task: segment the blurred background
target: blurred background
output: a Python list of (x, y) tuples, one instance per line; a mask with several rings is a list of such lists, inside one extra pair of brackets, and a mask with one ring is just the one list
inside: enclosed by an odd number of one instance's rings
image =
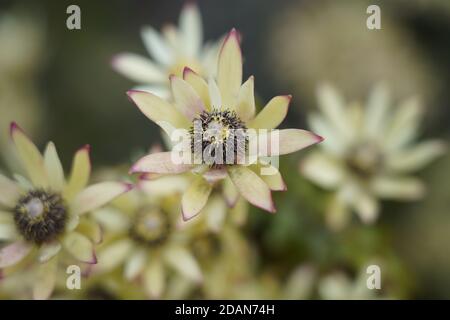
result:
[[(244, 76), (255, 75), (255, 88), (262, 102), (276, 95), (292, 93), (293, 101), (283, 127), (306, 127), (306, 114), (317, 108), (316, 85), (325, 81), (332, 83), (350, 101), (365, 101), (370, 90), (378, 81), (385, 81), (395, 102), (416, 94), (426, 106), (420, 138), (436, 137), (448, 142), (450, 134), (450, 2), (446, 0), (386, 0), (382, 1), (348, 0), (343, 1), (321, 0), (226, 0), (199, 0), (206, 39), (218, 39), (234, 26), (241, 32), (244, 57)], [(41, 147), (48, 139), (55, 142), (67, 167), (74, 151), (86, 143), (90, 143), (95, 167), (128, 164), (153, 144), (161, 140), (159, 130), (134, 107), (124, 93), (135, 84), (113, 71), (110, 60), (117, 53), (127, 51), (147, 55), (140, 37), (142, 25), (151, 25), (159, 30), (165, 23), (177, 21), (184, 1), (125, 0), (121, 1), (23, 1), (1, 0), (0, 5), (0, 151), (4, 166), (9, 162), (7, 136), (9, 121), (16, 120)], [(450, 298), (450, 156), (448, 152), (418, 174), (427, 185), (427, 196), (422, 200), (409, 203), (383, 202), (380, 218), (374, 225), (364, 225), (356, 219), (344, 230), (333, 232), (324, 225), (320, 201), (323, 191), (296, 174), (301, 153), (283, 158), (281, 165), (289, 191), (275, 195), (279, 213), (272, 216), (253, 208), (243, 232), (257, 254), (261, 286), (271, 287), (272, 278), (286, 286), (286, 290), (303, 290), (296, 298), (347, 298), (346, 292), (356, 285), (360, 275), (374, 259), (382, 264), (382, 296), (393, 298)], [(382, 30), (366, 29), (366, 7), (376, 3), (381, 7)], [(66, 9), (72, 3), (81, 7), (82, 30), (68, 30)], [(289, 289), (290, 278), (286, 274), (297, 277), (305, 288)]]

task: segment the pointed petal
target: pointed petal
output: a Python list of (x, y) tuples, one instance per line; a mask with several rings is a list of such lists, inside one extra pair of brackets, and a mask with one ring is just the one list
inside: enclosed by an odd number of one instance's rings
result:
[(337, 130), (333, 128), (325, 118), (318, 114), (309, 115), (308, 120), (309, 125), (313, 132), (317, 134), (326, 138), (320, 145), (321, 148), (334, 155), (339, 156), (344, 156), (347, 152), (350, 147), (347, 140), (341, 136)]
[(187, 67), (186, 66), (183, 72), (183, 79), (190, 84), (202, 101), (205, 106), (206, 109), (209, 110), (211, 109), (211, 105), (208, 85), (206, 81), (191, 69)]
[(201, 176), (199, 175), (194, 178), (194, 180), (183, 195), (182, 200), (182, 209), (183, 219), (186, 221), (192, 218), (198, 214), (205, 205), (208, 200), (210, 194), (212, 190), (212, 186)]
[(374, 196), (360, 189), (355, 197), (352, 198), (352, 203), (353, 208), (357, 213), (360, 217), (363, 222), (367, 224), (373, 223), (377, 219), (379, 212), (379, 205), (377, 201)]
[(28, 255), (32, 248), (32, 245), (22, 241), (18, 241), (11, 244), (5, 246), (0, 249), (0, 269), (8, 267), (14, 265), (19, 262)]
[(410, 98), (402, 103), (396, 110), (392, 117), (392, 120), (390, 126), (387, 130), (385, 135), (384, 146), (387, 150), (397, 150), (405, 146), (417, 136), (418, 132), (419, 121), (423, 113), (423, 109), (420, 104), (419, 100), (416, 98)]
[(333, 189), (337, 187), (342, 181), (345, 175), (344, 169), (338, 161), (332, 157), (327, 155), (323, 153), (316, 152), (308, 155), (303, 161), (300, 165), (300, 169), (302, 173), (307, 178), (321, 187), (327, 189)]
[(218, 78), (218, 84), (222, 97), (223, 107), (229, 108), (235, 104), (237, 99), (242, 81), (242, 56), (237, 32), (234, 28), (225, 39), (219, 55), (217, 80)]
[(214, 232), (220, 232), (224, 223), (226, 216), (227, 212), (227, 208), (226, 203), (222, 197), (214, 196), (207, 204), (202, 211), (202, 215), (205, 214), (207, 224), (210, 230)]
[(242, 198), (240, 198), (236, 203), (234, 207), (230, 209), (229, 216), (230, 214), (231, 220), (231, 221), (237, 225), (238, 226), (243, 226), (247, 222), (248, 216), (248, 202), (246, 201)]
[(145, 172), (165, 174), (175, 174), (182, 173), (188, 171), (192, 168), (192, 164), (176, 164), (173, 162), (171, 152), (162, 152), (160, 153), (150, 154), (142, 158), (135, 163), (130, 170), (130, 173), (140, 173)]
[(152, 56), (155, 60), (164, 65), (168, 66), (172, 64), (175, 60), (174, 53), (170, 47), (167, 43), (164, 38), (162, 38), (156, 30), (149, 26), (147, 26), (141, 29), (141, 36), (143, 40), (145, 46), (147, 50)]
[(258, 137), (258, 152), (260, 156), (274, 156), (292, 153), (323, 141), (323, 138), (309, 131), (298, 129), (283, 129), (281, 130), (275, 129), (270, 131), (260, 133)]
[(16, 148), (19, 158), (25, 169), (30, 179), (34, 185), (42, 187), (48, 187), (48, 178), (46, 173), (44, 164), (44, 160), (41, 154), (37, 148), (34, 144), (25, 134), (18, 126), (17, 124), (13, 122), (10, 127), (10, 131), (12, 140)]
[(254, 85), (254, 78), (252, 75), (240, 88), (238, 96), (236, 105), (225, 106), (236, 111), (241, 120), (246, 121), (253, 118), (255, 114), (255, 108)]
[(72, 167), (70, 176), (67, 184), (64, 190), (64, 194), (65, 198), (70, 200), (78, 194), (87, 184), (89, 180), (91, 171), (90, 150), (90, 145), (86, 145), (78, 150), (74, 156), (72, 163)]
[(425, 193), (425, 188), (422, 182), (416, 178), (410, 177), (399, 177), (381, 176), (377, 176), (372, 182), (372, 187), (375, 193), (380, 197), (385, 199), (408, 200), (415, 200), (419, 199), (423, 197)]
[(386, 160), (386, 166), (391, 170), (397, 172), (408, 172), (418, 170), (424, 167), (436, 158), (444, 153), (446, 149), (446, 145), (442, 141), (432, 140), (420, 143), (414, 146), (410, 147), (405, 150), (401, 150), (391, 154), (389, 154)]
[(193, 281), (198, 282), (202, 281), (202, 273), (198, 264), (196, 260), (189, 251), (184, 248), (177, 246), (173, 246), (168, 248), (164, 252), (164, 257), (168, 264), (180, 274)]
[(124, 273), (124, 277), (128, 280), (130, 281), (135, 279), (144, 269), (146, 265), (147, 260), (147, 256), (145, 250), (137, 250), (130, 258), (125, 264)]
[(177, 107), (179, 111), (183, 113), (190, 121), (197, 117), (201, 112), (205, 110), (203, 102), (193, 88), (184, 80), (180, 78), (175, 76), (171, 76), (170, 79), (173, 96)]
[(52, 189), (56, 191), (62, 191), (65, 183), (64, 173), (62, 165), (56, 150), (56, 148), (53, 142), (49, 142), (44, 153), (44, 162), (49, 181), (49, 184)]
[(149, 59), (139, 55), (131, 53), (122, 53), (115, 56), (112, 61), (112, 66), (114, 70), (128, 78), (139, 83), (165, 83), (167, 79), (167, 75), (160, 69)]
[(169, 103), (157, 96), (148, 92), (131, 90), (127, 92), (127, 93), (130, 98), (136, 105), (141, 111), (144, 115), (157, 124), (161, 126), (161, 123), (167, 123), (171, 125), (176, 128), (188, 128), (190, 124), (186, 118), (176, 109)]
[(57, 263), (57, 259), (53, 259), (49, 261), (38, 266), (37, 275), (33, 288), (33, 300), (44, 300), (48, 299), (51, 295), (54, 289), (56, 281)]
[(149, 263), (144, 271), (143, 279), (144, 281), (144, 286), (148, 295), (153, 298), (159, 298), (162, 294), (164, 292), (166, 279), (165, 278), (165, 272), (161, 261), (158, 257), (154, 259), (150, 259)]
[(132, 189), (132, 185), (124, 183), (116, 182), (102, 182), (90, 186), (85, 189), (76, 196), (73, 201), (71, 205), (71, 213), (74, 215), (79, 215), (97, 209), (111, 201), (115, 198), (128, 191)]
[(97, 264), (97, 259), (94, 251), (94, 247), (92, 242), (85, 236), (77, 232), (71, 232), (65, 236), (62, 243), (64, 248), (76, 259), (81, 262), (92, 264)]
[(319, 86), (318, 91), (317, 91), (319, 107), (324, 115), (332, 125), (339, 133), (343, 137), (348, 140), (352, 140), (354, 138), (353, 133), (353, 129), (349, 120), (346, 115), (345, 108), (345, 104), (342, 98), (339, 94), (334, 88), (326, 84)]
[(239, 198), (239, 194), (238, 190), (235, 186), (231, 180), (229, 176), (227, 176), (223, 181), (223, 186), (222, 184), (224, 198), (227, 204), (230, 208), (234, 207)]
[(131, 248), (132, 250), (133, 245), (130, 239), (124, 238), (125, 239), (118, 240), (108, 245), (101, 250), (98, 250), (97, 255), (98, 264), (94, 267), (101, 272), (109, 272), (120, 265), (124, 263), (129, 256)]
[(21, 189), (19, 187), (15, 182), (0, 174), (0, 205), (2, 205), (9, 208), (13, 208), (16, 204), (16, 203), (19, 198), (21, 193)]
[(76, 229), (77, 231), (78, 232), (86, 236), (92, 241), (96, 244), (98, 244), (102, 242), (103, 238), (103, 232), (101, 228), (99, 223), (98, 223), (92, 219), (86, 218), (85, 218), (81, 220)]
[(183, 47), (186, 51), (186, 54), (190, 57), (196, 57), (199, 53), (202, 45), (203, 37), (203, 31), (202, 27), (201, 16), (198, 7), (193, 3), (187, 3), (181, 11), (179, 24), (181, 31), (183, 35)]
[(171, 93), (169, 88), (166, 83), (166, 79), (164, 79), (164, 83), (162, 84), (158, 84), (146, 85), (146, 84), (134, 86), (132, 89), (133, 91), (146, 92), (153, 94), (162, 99), (167, 100), (171, 98)]
[(260, 164), (251, 165), (250, 167), (268, 186), (272, 191), (286, 191), (287, 189), (286, 185), (278, 169), (273, 166), (269, 164), (265, 164), (259, 163)]
[(278, 96), (273, 98), (269, 102), (255, 118), (248, 123), (248, 127), (258, 129), (273, 129), (277, 127), (283, 121), (287, 114), (288, 108), (292, 97), (290, 95), (286, 96)]
[(117, 233), (126, 231), (130, 227), (130, 222), (127, 216), (120, 211), (114, 208), (108, 207), (98, 209), (93, 212), (93, 215), (98, 222), (107, 230), (113, 232), (117, 232)]
[(208, 88), (211, 104), (211, 109), (222, 109), (222, 98), (221, 93), (218, 86), (213, 78), (211, 78), (208, 82)]
[(367, 136), (373, 139), (378, 139), (379, 137), (385, 130), (389, 114), (388, 114), (390, 107), (390, 99), (389, 94), (386, 87), (382, 85), (378, 85), (377, 87), (373, 89), (369, 97), (367, 105), (367, 110), (365, 119)]
[(267, 211), (274, 213), (276, 210), (274, 206), (270, 190), (266, 183), (255, 173), (249, 169), (243, 166), (236, 165), (228, 167), (228, 171), (231, 179), (239, 191), (241, 195), (254, 205)]
[(337, 195), (333, 196), (330, 202), (326, 207), (325, 212), (325, 217), (326, 223), (331, 230), (335, 231), (339, 231), (343, 229), (349, 222), (351, 218), (351, 214), (350, 209), (346, 202)]
[(61, 245), (58, 241), (54, 241), (52, 242), (43, 244), (39, 250), (39, 252), (38, 259), (40, 263), (45, 263), (52, 259), (54, 256), (58, 254), (62, 246)]

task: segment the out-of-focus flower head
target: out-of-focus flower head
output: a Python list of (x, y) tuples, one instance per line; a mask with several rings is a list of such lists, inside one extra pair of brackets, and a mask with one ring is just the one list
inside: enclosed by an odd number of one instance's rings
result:
[(405, 100), (396, 107), (391, 103), (387, 89), (381, 84), (373, 89), (365, 106), (355, 103), (347, 105), (340, 94), (328, 84), (318, 88), (318, 101), (320, 112), (312, 114), (309, 118), (309, 124), (315, 131), (327, 137), (319, 150), (308, 155), (300, 165), (301, 172), (309, 179), (323, 188), (334, 191), (333, 198), (327, 212), (327, 219), (332, 227), (339, 228), (345, 225), (348, 220), (350, 211), (354, 209), (364, 223), (370, 223), (376, 220), (380, 211), (378, 199), (413, 200), (421, 198), (424, 194), (425, 188), (421, 181), (409, 174), (422, 168), (444, 152), (445, 146), (442, 141), (432, 140), (416, 143), (420, 130), (419, 125), (424, 111), (416, 97)]
[(184, 283), (185, 280), (194, 284), (200, 283), (203, 277), (200, 267), (189, 247), (189, 233), (184, 230), (179, 230), (177, 223), (181, 220), (179, 214), (180, 191), (186, 189), (189, 181), (182, 176), (168, 176), (148, 181), (142, 180), (134, 190), (113, 201), (111, 205), (97, 211), (93, 214), (105, 230), (105, 242), (98, 250), (98, 263), (92, 270), (94, 274), (109, 274), (115, 270), (119, 270), (119, 277), (127, 283), (133, 282), (147, 297), (158, 298), (170, 296), (166, 291), (172, 287), (171, 282), (174, 276)]
[(237, 30), (233, 29), (224, 40), (218, 60), (217, 84), (213, 77), (207, 82), (198, 74), (189, 68), (184, 69), (183, 78), (175, 76), (170, 77), (174, 103), (170, 103), (151, 93), (133, 90), (128, 92), (129, 96), (143, 113), (151, 120), (158, 124), (172, 139), (183, 138), (181, 144), (183, 159), (174, 160), (181, 150), (173, 148), (171, 152), (154, 153), (144, 157), (134, 164), (130, 173), (147, 173), (151, 175), (170, 175), (191, 172), (195, 174), (194, 180), (182, 197), (182, 212), (185, 220), (195, 217), (204, 207), (214, 187), (221, 188), (228, 204), (233, 207), (240, 194), (250, 203), (270, 212), (275, 212), (271, 194), (272, 190), (281, 191), (287, 189), (278, 170), (267, 159), (294, 152), (322, 141), (322, 138), (308, 131), (297, 129), (274, 130), (285, 118), (291, 96), (275, 96), (255, 117), (254, 76), (242, 84), (242, 57)]
[(86, 187), (89, 181), (91, 166), (89, 156), (89, 147), (83, 147), (75, 154), (70, 176), (67, 181), (55, 147), (52, 142), (48, 143), (43, 155), (16, 124), (12, 122), (10, 131), (18, 161), (24, 168), (26, 176), (15, 174), (13, 180), (0, 174), (0, 237), (5, 243), (0, 250), (0, 270), (7, 275), (23, 266), (34, 270), (35, 281), (33, 288), (33, 298), (44, 299), (50, 296), (54, 288), (57, 271), (58, 261), (70, 256), (73, 261), (90, 264), (96, 264), (94, 245), (101, 240), (100, 227), (85, 215), (87, 213), (105, 204), (119, 195), (130, 190), (130, 185), (117, 182), (103, 182)]
[(122, 53), (117, 55), (113, 60), (112, 64), (114, 69), (125, 76), (141, 84), (137, 89), (151, 92), (165, 98), (170, 96), (168, 77), (174, 75), (181, 77), (184, 69), (187, 66), (199, 74), (206, 77), (215, 75), (216, 71), (216, 63), (219, 46), (219, 42), (203, 44), (203, 31), (200, 12), (196, 4), (190, 2), (185, 5), (181, 11), (178, 28), (173, 25), (168, 25), (164, 27), (160, 35), (153, 27), (147, 26), (142, 29), (141, 35), (145, 46), (153, 60), (131, 53)]

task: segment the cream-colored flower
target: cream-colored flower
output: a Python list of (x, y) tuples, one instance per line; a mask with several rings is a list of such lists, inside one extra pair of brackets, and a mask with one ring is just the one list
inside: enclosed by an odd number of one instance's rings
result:
[(346, 105), (341, 96), (331, 86), (325, 85), (318, 89), (319, 106), (321, 114), (315, 113), (310, 116), (309, 122), (312, 129), (327, 137), (319, 150), (308, 155), (300, 166), (301, 172), (313, 182), (324, 188), (335, 192), (327, 213), (328, 221), (332, 227), (338, 228), (344, 226), (349, 217), (349, 211), (354, 209), (364, 223), (370, 223), (375, 221), (380, 211), (377, 199), (415, 200), (423, 196), (425, 189), (421, 181), (409, 174), (420, 169), (444, 152), (444, 144), (437, 140), (414, 143), (419, 133), (419, 123), (422, 113), (422, 109), (416, 98), (408, 99), (394, 109), (391, 103), (386, 89), (381, 85), (374, 89), (364, 107), (359, 104)]
[(117, 196), (129, 190), (131, 185), (117, 182), (104, 182), (88, 186), (91, 167), (89, 157), (89, 147), (83, 147), (75, 154), (69, 180), (65, 179), (63, 169), (54, 144), (49, 142), (43, 155), (16, 124), (12, 122), (10, 132), (19, 163), (23, 166), (26, 176), (14, 175), (15, 181), (0, 174), (0, 239), (7, 243), (0, 250), (0, 269), (6, 269), (5, 272), (27, 259), (38, 264), (32, 264), (36, 269), (36, 278), (33, 290), (33, 297), (37, 299), (49, 298), (54, 286), (58, 259), (63, 253), (67, 253), (78, 262), (96, 264), (94, 245), (102, 239), (99, 227), (86, 217), (85, 214), (105, 204)]
[[(221, 188), (228, 204), (233, 207), (240, 194), (252, 204), (270, 212), (276, 212), (271, 195), (272, 190), (281, 191), (287, 189), (278, 169), (266, 162), (268, 158), (275, 158), (281, 155), (291, 153), (322, 141), (322, 138), (308, 131), (297, 129), (274, 130), (285, 119), (291, 96), (274, 96), (259, 114), (255, 115), (254, 80), (253, 75), (242, 85), (242, 57), (237, 31), (233, 29), (224, 40), (218, 59), (217, 80), (210, 78), (208, 82), (188, 67), (184, 69), (183, 78), (171, 75), (170, 79), (174, 103), (168, 102), (148, 92), (132, 90), (127, 93), (142, 112), (150, 119), (162, 127), (170, 137), (182, 130), (185, 144), (180, 147), (189, 160), (178, 162), (173, 159), (178, 149), (174, 149), (170, 152), (155, 153), (142, 158), (130, 169), (131, 173), (148, 173), (152, 175), (178, 174), (190, 171), (195, 174), (194, 180), (184, 194), (182, 200), (182, 212), (185, 220), (192, 218), (204, 208), (214, 186)], [(204, 157), (204, 153), (211, 150), (220, 155), (223, 161)], [(269, 170), (271, 175), (266, 174), (262, 168)], [(256, 150), (250, 147), (257, 145)], [(250, 131), (256, 134), (250, 136)]]
[(141, 33), (144, 44), (148, 52), (152, 56), (153, 60), (141, 56), (133, 53), (126, 53), (118, 54), (113, 60), (113, 68), (120, 73), (134, 81), (140, 84), (139, 89), (151, 92), (165, 98), (170, 96), (168, 77), (173, 74), (181, 77), (184, 69), (187, 66), (203, 76), (207, 77), (215, 74), (216, 60), (219, 47), (217, 43), (211, 43), (203, 44), (203, 31), (200, 13), (197, 6), (192, 3), (187, 3), (181, 11), (179, 22), (179, 29), (172, 25), (167, 25), (162, 31), (161, 35), (153, 28), (149, 26), (143, 28)]
[(106, 236), (110, 236), (98, 250), (98, 263), (93, 269), (94, 273), (101, 274), (119, 269), (126, 282), (137, 281), (148, 297), (160, 299), (162, 295), (166, 296), (166, 292), (172, 272), (194, 284), (201, 283), (203, 276), (196, 259), (189, 250), (189, 237), (188, 233), (178, 229), (180, 190), (186, 189), (188, 180), (180, 176), (168, 176), (150, 181), (141, 181), (134, 190), (117, 199), (109, 206), (93, 213), (105, 230)]

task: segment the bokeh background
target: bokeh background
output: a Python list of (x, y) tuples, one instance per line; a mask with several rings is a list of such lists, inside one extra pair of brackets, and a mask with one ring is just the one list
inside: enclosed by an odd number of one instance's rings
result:
[[(199, 0), (206, 39), (217, 39), (235, 26), (242, 34), (242, 46), (244, 54), (244, 76), (255, 75), (257, 95), (265, 102), (274, 95), (291, 93), (294, 98), (283, 127), (306, 127), (305, 115), (317, 107), (315, 92), (317, 84), (326, 81), (332, 83), (350, 100), (364, 100), (372, 86), (381, 80), (387, 84), (395, 101), (414, 95), (420, 96), (426, 110), (420, 137), (437, 137), (448, 142), (450, 134), (450, 2), (445, 0), (386, 0), (382, 1), (348, 0), (282, 0)], [(99, 167), (129, 163), (156, 142), (161, 141), (159, 130), (134, 107), (124, 93), (135, 84), (111, 70), (110, 62), (115, 53), (126, 51), (146, 54), (139, 35), (140, 27), (149, 24), (159, 29), (166, 23), (177, 21), (183, 1), (150, 1), (138, 0), (116, 1), (21, 1), (1, 0), (0, 6), (0, 139), (3, 165), (8, 163), (7, 131), (9, 121), (17, 120), (41, 147), (49, 138), (57, 144), (63, 160), (69, 161), (74, 150), (87, 143), (91, 144), (94, 166)], [(354, 280), (373, 258), (383, 261), (383, 293), (394, 298), (450, 298), (450, 154), (441, 157), (418, 175), (427, 183), (427, 195), (423, 200), (410, 203), (384, 202), (380, 218), (374, 225), (366, 226), (356, 219), (344, 231), (332, 232), (324, 225), (320, 198), (323, 191), (296, 174), (300, 153), (282, 159), (281, 167), (290, 191), (275, 196), (279, 214), (273, 216), (251, 208), (250, 219), (243, 232), (258, 255), (258, 272), (270, 280), (273, 274), (283, 282), (289, 282), (285, 275), (300, 267), (299, 275), (305, 283), (314, 279), (322, 279), (321, 289), (304, 297), (337, 297), (334, 290), (343, 291), (347, 284), (340, 278), (327, 284), (325, 275), (337, 273)], [(382, 30), (369, 31), (366, 27), (366, 9), (369, 4), (378, 4), (382, 11)], [(66, 7), (71, 4), (80, 5), (82, 14), (82, 29), (71, 31), (66, 28)]]

